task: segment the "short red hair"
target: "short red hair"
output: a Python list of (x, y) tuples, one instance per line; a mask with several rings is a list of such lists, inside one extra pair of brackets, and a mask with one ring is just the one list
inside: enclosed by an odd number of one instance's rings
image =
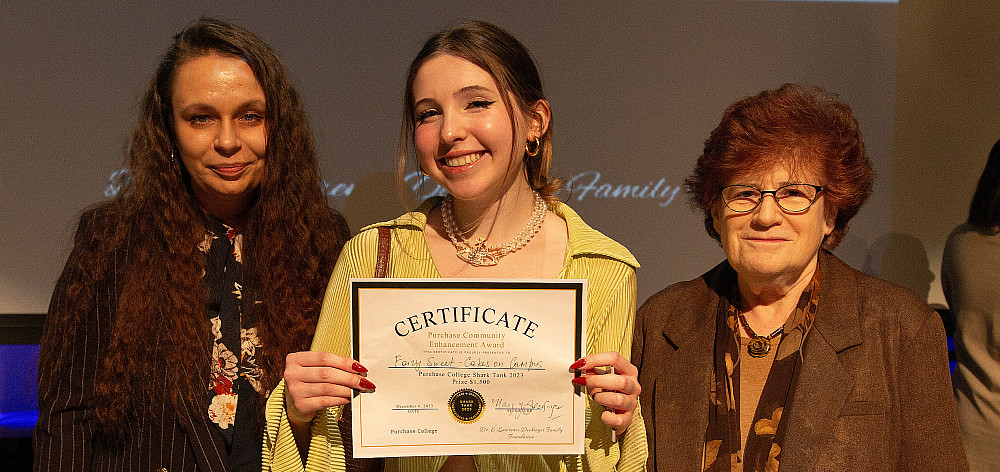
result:
[(720, 123), (707, 139), (694, 171), (685, 181), (693, 205), (704, 211), (706, 230), (717, 241), (720, 237), (713, 224), (712, 209), (720, 196), (721, 188), (741, 176), (764, 174), (779, 166), (809, 170), (820, 178), (820, 182), (809, 182), (824, 186), (826, 210), (837, 211), (834, 230), (824, 241), (824, 246), (831, 249), (838, 245), (846, 233), (849, 220), (855, 216), (870, 194), (875, 173), (867, 156), (857, 120), (853, 117), (850, 107), (835, 95), (820, 88), (787, 83), (774, 90), (768, 90), (733, 103), (726, 110)]

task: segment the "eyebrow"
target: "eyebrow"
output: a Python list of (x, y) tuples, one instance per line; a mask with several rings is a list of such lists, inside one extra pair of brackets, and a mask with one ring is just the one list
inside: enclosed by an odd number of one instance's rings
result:
[[(494, 94), (499, 93), (494, 90), (484, 86), (480, 85), (470, 85), (462, 88), (455, 92), (452, 96), (459, 96), (473, 92), (481, 92)], [(426, 102), (433, 102), (432, 98), (423, 98), (414, 103), (414, 108), (418, 108), (422, 104)]]
[(470, 92), (483, 92), (496, 93), (491, 89), (481, 85), (470, 85), (465, 87), (464, 87), (455, 93), (454, 95), (459, 95), (464, 94)]
[[(802, 179), (797, 179), (791, 178), (788, 180), (786, 180), (776, 183), (775, 188), (777, 188), (788, 185), (796, 184), (800, 184), (807, 183)], [(761, 188), (761, 185), (759, 181), (752, 181), (741, 183), (734, 183), (734, 185), (747, 185), (752, 186), (756, 188)]]
[[(203, 102), (194, 102), (177, 109), (177, 113), (182, 113), (203, 110), (215, 110), (215, 107)], [(237, 108), (239, 110), (258, 108), (266, 110), (266, 105), (264, 101), (253, 99), (240, 104)]]

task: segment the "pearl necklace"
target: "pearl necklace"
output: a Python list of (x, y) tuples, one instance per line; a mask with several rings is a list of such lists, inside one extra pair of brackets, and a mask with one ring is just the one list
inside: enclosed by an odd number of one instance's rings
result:
[(486, 238), (477, 238), (475, 243), (470, 244), (459, 228), (454, 218), (453, 211), (453, 197), (449, 194), (442, 204), (442, 217), (446, 231), (456, 250), (457, 257), (474, 266), (496, 266), (501, 258), (525, 246), (539, 230), (547, 211), (547, 205), (544, 200), (537, 192), (533, 192), (535, 201), (532, 215), (528, 223), (515, 238), (501, 245), (488, 246)]

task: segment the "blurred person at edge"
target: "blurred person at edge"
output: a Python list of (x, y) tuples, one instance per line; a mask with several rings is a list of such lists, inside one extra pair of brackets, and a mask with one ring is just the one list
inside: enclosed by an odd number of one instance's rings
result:
[(1000, 471), (1000, 281), (1000, 175), (1000, 140), (992, 148), (971, 202), (967, 222), (957, 227), (949, 236), (945, 247), (941, 270), (943, 290), (950, 309), (956, 320), (957, 328), (954, 336), (957, 365), (954, 375), (954, 386), (959, 422), (971, 471)]
[[(367, 392), (377, 387), (378, 379), (365, 377), (366, 369), (350, 357), (349, 278), (373, 276), (377, 257), (378, 227), (388, 227), (392, 233), (388, 277), (447, 278), (588, 278), (588, 355), (566, 367), (582, 373), (572, 381), (589, 390), (585, 455), (489, 455), (386, 458), (385, 470), (414, 471), (478, 471), (643, 470), (647, 452), (644, 429), (637, 402), (639, 391), (635, 367), (628, 361), (636, 298), (635, 259), (624, 247), (586, 225), (573, 210), (553, 196), (560, 183), (550, 178), (552, 112), (543, 94), (539, 73), (527, 49), (505, 30), (488, 23), (471, 20), (430, 37), (411, 64), (404, 94), (404, 116), (398, 162), (402, 174), (411, 141), (421, 170), (448, 191), (448, 196), (428, 199), (419, 208), (396, 219), (368, 227), (347, 243), (332, 277), (311, 352), (290, 354), (284, 380), (269, 400), (265, 460), (273, 470), (302, 470), (303, 464), (318, 471), (330, 465), (330, 452), (343, 448), (340, 428), (327, 428), (331, 418), (338, 418), (354, 389)], [(512, 243), (513, 252), (503, 244), (470, 244), (479, 239)], [(596, 375), (595, 367), (614, 366), (615, 373)]]
[(286, 354), (307, 347), (318, 318), (323, 290), (349, 231), (343, 217), (328, 207), (320, 186), (316, 153), (302, 104), (276, 53), (258, 37), (240, 27), (212, 19), (200, 19), (176, 35), (149, 84), (128, 150), (129, 181), (117, 196), (84, 212), (79, 223), (72, 252), (54, 291), (41, 344), (39, 379), (39, 417), (34, 436), (35, 470), (260, 471), (264, 400), (281, 378)]
[(951, 391), (943, 323), (937, 314), (911, 291), (855, 270), (829, 252), (845, 235), (848, 223), (869, 196), (875, 174), (867, 157), (858, 124), (848, 105), (821, 89), (787, 84), (732, 103), (706, 142), (688, 183), (693, 204), (704, 212), (705, 228), (721, 245), (727, 259), (697, 279), (675, 284), (652, 296), (638, 311), (632, 358), (640, 370), (641, 395), (651, 451), (649, 468), (656, 471), (690, 470), (763, 472), (779, 470), (896, 471), (967, 469)]

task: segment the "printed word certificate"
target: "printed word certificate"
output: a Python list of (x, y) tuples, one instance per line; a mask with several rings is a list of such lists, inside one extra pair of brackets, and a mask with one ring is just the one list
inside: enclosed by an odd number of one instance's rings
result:
[(575, 375), (568, 366), (585, 355), (587, 280), (399, 279), (351, 279), (354, 357), (369, 370), (368, 378), (378, 386), (373, 393), (356, 394), (353, 400), (353, 451), (355, 457), (377, 457), (488, 454), (583, 454), (586, 392), (570, 382)]

